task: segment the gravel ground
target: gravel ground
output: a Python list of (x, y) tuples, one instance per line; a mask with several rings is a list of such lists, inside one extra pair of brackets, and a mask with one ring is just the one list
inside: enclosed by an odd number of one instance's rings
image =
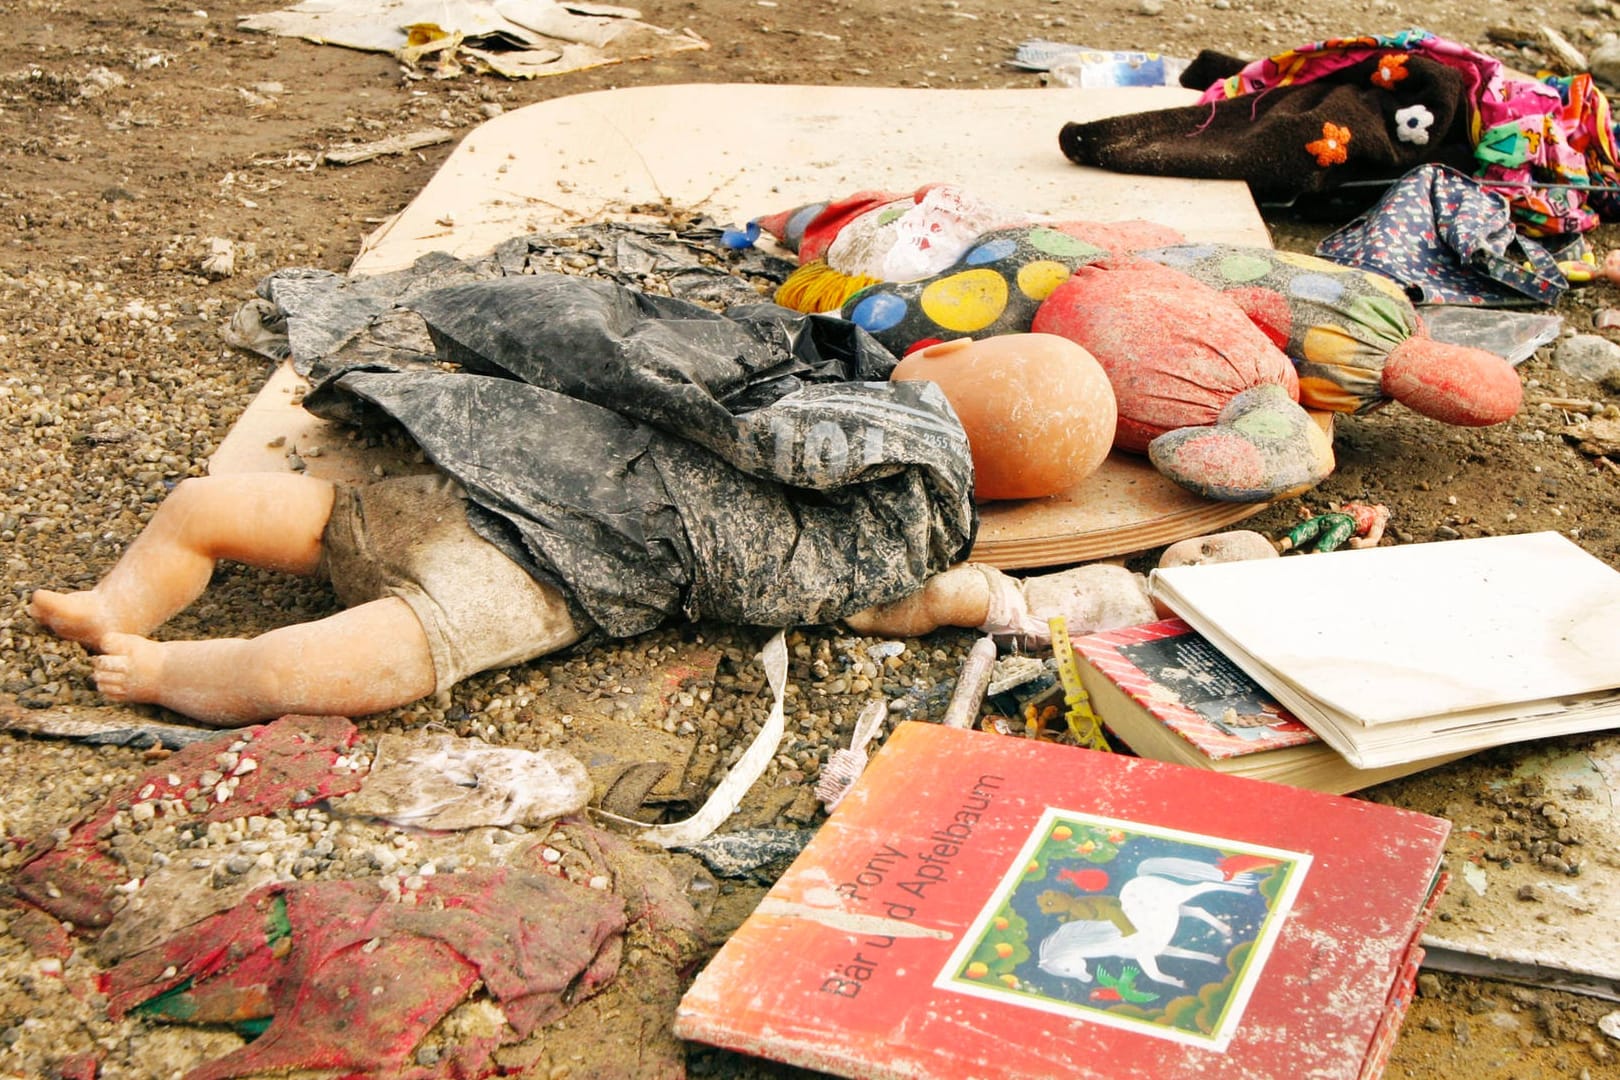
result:
[[(236, 0), (202, 11), (144, 0), (26, 0), (0, 54), (0, 545), (7, 564), (0, 610), (0, 696), (40, 711), (100, 709), (83, 651), (39, 632), (22, 607), (34, 587), (84, 588), (109, 566), (177, 481), (205, 470), (207, 459), (269, 373), (269, 363), (223, 348), (218, 331), (260, 275), (290, 264), (343, 269), (366, 233), (421, 188), (449, 147), (342, 171), (311, 167), (320, 148), (436, 123), (461, 135), (493, 112), (557, 94), (666, 81), (838, 82), (855, 85), (1038, 86), (1039, 77), (1005, 67), (1014, 45), (1033, 36), (1186, 55), (1206, 46), (1252, 57), (1332, 34), (1424, 25), (1477, 47), (1501, 11), (1443, 0), (1399, 5), (1320, 0), (1305, 10), (1278, 0), (1102, 0), (1084, 12), (1045, 0), (940, 4), (684, 2), (643, 4), (649, 22), (694, 28), (714, 45), (708, 51), (526, 84), (405, 78), (394, 60), (237, 32), (235, 16), (265, 7)], [(1562, 372), (1546, 349), (1523, 368), (1531, 406), (1509, 425), (1478, 432), (1449, 431), (1396, 410), (1338, 425), (1339, 472), (1306, 501), (1277, 507), (1252, 523), (1270, 532), (1329, 499), (1369, 498), (1395, 509), (1391, 543), (1557, 527), (1617, 566), (1616, 470), (1565, 434), (1593, 417), (1618, 417), (1613, 388)], [(647, 747), (695, 746), (679, 795), (702, 792), (766, 715), (756, 632), (697, 625), (468, 679), (450, 697), (362, 721), (352, 764), (363, 765), (383, 733), (432, 727), (522, 748), (567, 747), (599, 721), (638, 731)], [(313, 808), (265, 814), (202, 831), (129, 817), (104, 842), (133, 876), (190, 869), (199, 895), (230, 892), (263, 875), (415, 881), (488, 862), (537, 838), (532, 830), (490, 829), (455, 845)], [(951, 631), (893, 645), (822, 627), (792, 634), (787, 736), (771, 769), (727, 828), (808, 829), (819, 820), (810, 787), (831, 749), (846, 740), (860, 706), (880, 691), (920, 715), (937, 715), (972, 635)], [(1597, 1024), (1611, 1006), (1596, 999), (1429, 972), (1394, 1054), (1390, 1079), (1620, 1077), (1614, 1043)], [(229, 1030), (108, 1019), (90, 948), (35, 952), (16, 917), (0, 907), (0, 1074), (34, 1079), (85, 1053), (101, 1057), (103, 1077), (170, 1077), (241, 1044)], [(655, 942), (634, 938), (629, 975), (615, 993), (525, 1048), (535, 1075), (668, 1076), (681, 1060), (693, 1076), (797, 1076), (795, 1072), (672, 1043), (661, 1031), (678, 988), (659, 977)], [(138, 749), (16, 737), (0, 734), (0, 873), (9, 881), (30, 838), (51, 838), (161, 761)], [(207, 600), (165, 629), (174, 638), (254, 633), (329, 613), (333, 601), (321, 585), (224, 566)], [(712, 883), (689, 856), (667, 859), (718, 942), (753, 908), (771, 872)], [(1604, 0), (1559, 0), (1513, 11), (1591, 49), (1620, 25)], [(1441, 769), (1398, 792), (1399, 804), (1431, 811), (1489, 805), (1488, 781)], [(1560, 305), (1571, 329), (1592, 331), (1594, 312), (1620, 304), (1613, 285), (1595, 284)], [(644, 687), (694, 655), (713, 659), (664, 709), (648, 704)], [(428, 1043), (424, 1067), (487, 1019), (487, 1002), (470, 1002)], [(1269, 215), (1277, 246), (1309, 251), (1326, 226)], [(235, 275), (205, 269), (215, 236), (234, 240)], [(1533, 48), (1505, 48), (1504, 58), (1529, 71), (1540, 61)], [(558, 862), (574, 865), (576, 845), (557, 837)], [(1611, 226), (1592, 236), (1600, 253), (1616, 246)]]

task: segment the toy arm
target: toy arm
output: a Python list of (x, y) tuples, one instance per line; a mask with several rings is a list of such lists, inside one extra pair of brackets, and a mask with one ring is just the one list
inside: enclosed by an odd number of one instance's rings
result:
[(1506, 421), (1516, 414), (1522, 403), (1522, 387), (1515, 368), (1503, 358), (1484, 350), (1449, 344), (1416, 335), (1397, 345), (1390, 353), (1380, 378), (1384, 394), (1421, 414), (1448, 423), (1465, 426), (1486, 426)]

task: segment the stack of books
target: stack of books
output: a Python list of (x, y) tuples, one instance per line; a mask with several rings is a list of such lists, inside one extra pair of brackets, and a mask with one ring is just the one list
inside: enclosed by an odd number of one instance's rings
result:
[(1141, 625), (1093, 633), (1072, 639), (1073, 655), (1092, 708), (1114, 739), (1138, 756), (1333, 793), (1352, 792), (1455, 759), (1461, 752), (1374, 768), (1356, 768), (1184, 621), (1174, 618)]
[(1399, 766), (1523, 740), (1620, 726), (1620, 573), (1558, 533), (1542, 532), (1154, 570), (1149, 577), (1153, 594), (1357, 769)]

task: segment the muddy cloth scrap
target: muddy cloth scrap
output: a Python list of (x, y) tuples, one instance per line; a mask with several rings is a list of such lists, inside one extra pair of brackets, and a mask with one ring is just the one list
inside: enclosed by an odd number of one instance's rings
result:
[[(40, 839), (26, 851), (11, 880), (20, 899), (81, 930), (96, 931), (108, 925), (129, 884), (130, 872), (102, 847), (120, 814), (127, 818), (139, 807), (151, 810), (153, 819), (206, 824), (268, 813), (282, 807), (296, 808), (359, 790), (362, 770), (348, 757), (359, 731), (343, 717), (287, 716), (269, 724), (234, 730), (186, 746), (111, 796), (69, 828), (65, 840)], [(220, 754), (235, 753), (235, 764), (222, 769)]]
[[(303, 405), (317, 415), (350, 423), (380, 413), (400, 423), (431, 461), (467, 489), (473, 526), (537, 577), (558, 584), (603, 632), (616, 638), (644, 632), (677, 615), (765, 626), (823, 623), (912, 593), (929, 577), (967, 556), (976, 529), (970, 456), (960, 422), (933, 383), (885, 381), (895, 359), (869, 335), (841, 319), (795, 313), (772, 304), (735, 305), (726, 313), (598, 280), (553, 273), (503, 275), (462, 267), (456, 284), (419, 289), (410, 273), (392, 276), (385, 305), (373, 280), (274, 273), (259, 290), (275, 310), (248, 312), (266, 327), (284, 323), (295, 357), (316, 383)], [(418, 262), (415, 274), (441, 284), (454, 260), (441, 254)]]
[(1393, 180), (1420, 163), (1446, 164), (1476, 176), (1509, 199), (1515, 224), (1530, 236), (1584, 232), (1620, 213), (1620, 162), (1607, 101), (1587, 74), (1538, 80), (1510, 77), (1497, 60), (1424, 30), (1325, 39), (1249, 63), (1206, 50), (1182, 75), (1182, 85), (1203, 91), (1198, 105), (1064, 126), (1059, 143), (1070, 160), (1127, 172), (1244, 179), (1263, 197), (1286, 198), (1342, 187), (1352, 181)]
[[(552, 822), (528, 844), (499, 845), (479, 865), (433, 875), (275, 881), (220, 905), (224, 891), (203, 888), (173, 904), (175, 919), (148, 943), (119, 955), (96, 979), (112, 1017), (234, 1025), (248, 1045), (190, 1070), (184, 1080), (317, 1071), (392, 1080), (508, 1075), (495, 1052), (510, 1043), (581, 1060), (590, 1052), (550, 1025), (588, 997), (617, 994), (617, 977), (669, 990), (706, 947), (696, 901), (713, 891), (713, 880), (692, 875), (684, 885), (668, 857), (574, 818)], [(10, 924), (38, 956), (64, 957), (98, 935), (122, 897), (147, 886), (120, 864), (114, 832), (144, 817), (185, 830), (252, 815), (272, 817), (357, 790), (366, 769), (356, 727), (345, 718), (293, 715), (193, 744), (152, 767), (69, 828), (31, 847), (13, 879)], [(481, 989), (505, 1022), (461, 1024), (438, 1040), (435, 1025)], [(669, 1037), (640, 1049), (644, 1061), (674, 1061), (679, 1049)], [(434, 1051), (424, 1058), (418, 1051), (429, 1039)]]
[[(111, 966), (101, 980), (112, 1019), (131, 1015), (174, 1022), (233, 1025), (250, 1042), (185, 1074), (185, 1080), (209, 1080), (315, 1070), (378, 1080), (469, 1078), (512, 1074), (496, 1051), (519, 1042), (528, 1056), (556, 1047), (561, 1058), (585, 1058), (569, 1033), (549, 1026), (596, 994), (615, 995), (621, 974), (641, 985), (667, 988), (704, 950), (700, 916), (670, 867), (636, 844), (580, 820), (552, 824), (541, 838), (504, 855), (502, 863), (413, 878), (279, 881), (256, 890), (232, 907), (193, 922), (154, 946)], [(479, 990), (497, 1006), (504, 1023), (439, 1024)], [(642, 1059), (655, 1060), (677, 1052), (667, 1046), (641, 1048)]]
[[(188, 1072), (185, 1080), (209, 1080), (299, 1070), (341, 1070), (347, 1075), (398, 1076), (428, 1029), (481, 984), (501, 1005), (513, 1033), (521, 1039), (567, 1012), (570, 1002), (588, 996), (617, 973), (625, 922), (622, 899), (545, 873), (537, 854), (533, 870), (499, 867), (432, 876), (407, 897), (391, 894), (378, 879), (276, 883), (262, 888), (236, 907), (198, 922), (162, 944), (113, 968), (105, 979), (113, 1019), (129, 1014), (196, 1023), (268, 1024), (253, 1042)], [(481, 1075), (501, 1036), (494, 1032), (457, 1043), (454, 1067), (442, 1057), (424, 1076)]]

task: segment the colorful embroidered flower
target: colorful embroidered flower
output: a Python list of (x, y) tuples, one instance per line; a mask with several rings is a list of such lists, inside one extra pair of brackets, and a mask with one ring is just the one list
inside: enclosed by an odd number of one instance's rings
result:
[(1324, 168), (1347, 161), (1347, 146), (1351, 138), (1350, 129), (1325, 121), (1322, 130), (1323, 138), (1306, 144), (1305, 149), (1314, 156), (1318, 165)]
[(1430, 137), (1430, 129), (1434, 122), (1434, 115), (1420, 103), (1396, 110), (1394, 115), (1397, 139), (1420, 146), (1427, 145)]
[(1408, 54), (1386, 54), (1379, 59), (1378, 67), (1371, 75), (1371, 82), (1376, 86), (1386, 89), (1393, 89), (1397, 83), (1407, 78), (1409, 74), (1407, 67)]

